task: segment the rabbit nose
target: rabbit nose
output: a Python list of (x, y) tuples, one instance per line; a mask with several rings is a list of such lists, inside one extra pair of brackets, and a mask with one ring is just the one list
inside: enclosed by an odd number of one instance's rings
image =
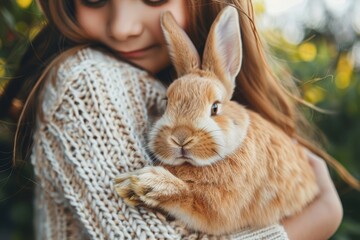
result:
[(183, 127), (179, 128), (176, 128), (174, 129), (170, 138), (171, 142), (172, 142), (178, 146), (181, 147), (183, 147), (192, 142), (193, 138), (192, 140), (191, 134), (192, 136), (192, 131), (188, 128)]

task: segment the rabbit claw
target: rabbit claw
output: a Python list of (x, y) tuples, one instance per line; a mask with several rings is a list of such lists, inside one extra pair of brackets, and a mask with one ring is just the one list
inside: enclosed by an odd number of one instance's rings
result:
[(172, 183), (171, 185), (172, 179), (176, 177), (162, 167), (145, 167), (143, 169), (129, 173), (122, 174), (115, 179), (115, 190), (124, 200), (128, 205), (133, 206), (137, 206), (143, 204), (152, 207), (156, 207), (163, 201), (174, 193), (176, 192)]
[(131, 189), (131, 181), (128, 179), (122, 179), (122, 181), (121, 182), (117, 181), (119, 179), (116, 179), (115, 190), (118, 194), (119, 196), (123, 198), (124, 202), (128, 205), (135, 207), (141, 204), (141, 202), (139, 198), (135, 192)]

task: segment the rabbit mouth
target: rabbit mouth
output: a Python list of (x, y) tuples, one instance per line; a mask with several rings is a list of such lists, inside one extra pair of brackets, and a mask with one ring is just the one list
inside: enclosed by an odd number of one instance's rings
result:
[(176, 157), (176, 159), (180, 159), (189, 160), (194, 160), (191, 158), (183, 155), (179, 157)]
[(196, 165), (194, 159), (190, 157), (183, 155), (182, 156), (176, 157), (175, 160), (178, 166), (179, 165), (184, 163), (188, 163), (192, 165)]

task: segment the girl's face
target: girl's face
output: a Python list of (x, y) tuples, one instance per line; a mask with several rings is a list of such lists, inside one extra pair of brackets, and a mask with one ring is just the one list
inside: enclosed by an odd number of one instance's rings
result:
[(186, 28), (186, 16), (187, 16), (185, 0), (75, 0), (76, 16), (77, 20), (80, 25), (92, 39), (106, 45), (113, 50), (115, 54), (153, 73), (159, 72), (170, 64), (170, 60), (162, 31), (160, 25), (160, 16), (163, 11), (171, 11), (177, 21), (182, 28)]

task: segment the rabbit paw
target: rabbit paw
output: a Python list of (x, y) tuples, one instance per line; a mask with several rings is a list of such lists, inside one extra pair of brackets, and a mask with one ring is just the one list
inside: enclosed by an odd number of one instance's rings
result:
[(130, 178), (124, 178), (124, 176), (122, 175), (115, 179), (115, 190), (118, 194), (119, 196), (123, 198), (124, 202), (128, 205), (135, 207), (136, 206), (141, 205), (141, 202), (139, 198), (136, 194), (131, 188), (131, 182)]
[(168, 171), (162, 167), (145, 167), (143, 169), (129, 173), (125, 173), (119, 176), (115, 180), (115, 189), (117, 193), (121, 196), (128, 205), (135, 206), (142, 204), (151, 207), (157, 207), (163, 202), (171, 201), (173, 199), (179, 197), (179, 196), (184, 188), (184, 182), (173, 175)]

